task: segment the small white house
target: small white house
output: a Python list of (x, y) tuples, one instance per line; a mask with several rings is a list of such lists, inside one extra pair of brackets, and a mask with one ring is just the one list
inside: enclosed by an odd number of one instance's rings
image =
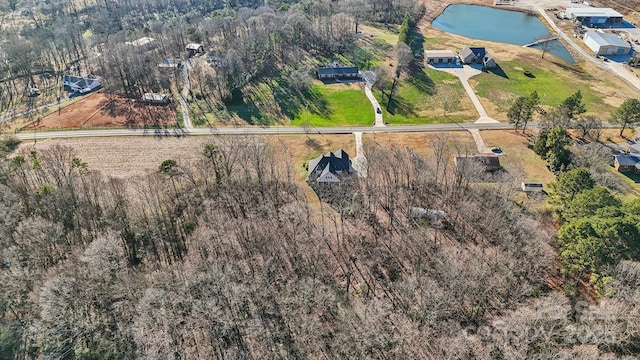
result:
[(614, 34), (606, 33), (598, 31), (589, 31), (585, 33), (583, 40), (585, 44), (597, 55), (614, 56), (628, 55), (632, 46)]

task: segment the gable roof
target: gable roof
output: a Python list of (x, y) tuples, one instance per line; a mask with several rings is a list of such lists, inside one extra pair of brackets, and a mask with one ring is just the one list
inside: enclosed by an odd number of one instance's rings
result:
[(333, 173), (340, 172), (349, 172), (351, 168), (351, 165), (349, 160), (349, 156), (344, 150), (340, 149), (335, 153), (330, 151), (325, 154), (318, 157), (310, 160), (308, 169), (310, 174), (317, 171), (329, 171)]
[(129, 41), (125, 42), (125, 44), (134, 46), (138, 47), (141, 46), (146, 45), (154, 41), (155, 41), (155, 39), (150, 37), (141, 37), (141, 38), (131, 41)]
[(595, 41), (599, 46), (605, 46), (609, 45), (627, 48), (631, 47), (630, 45), (615, 34), (606, 33), (597, 31), (590, 31), (585, 34), (585, 38), (588, 37)]
[(640, 157), (636, 155), (628, 154), (615, 154), (614, 157), (618, 164), (622, 166), (637, 166), (640, 162)]
[(621, 18), (624, 16), (611, 8), (580, 7), (578, 8), (567, 8), (564, 13), (569, 16), (584, 17), (606, 17)]
[(468, 46), (463, 49), (459, 51), (460, 56), (466, 58), (471, 55), (475, 56), (478, 59), (483, 59), (486, 53), (486, 49), (483, 47), (470, 47)]
[(425, 50), (425, 57), (456, 57), (455, 53), (451, 50)]
[(355, 67), (325, 67), (323, 68), (318, 68), (317, 72), (318, 74), (327, 75), (341, 75), (357, 73), (359, 68)]

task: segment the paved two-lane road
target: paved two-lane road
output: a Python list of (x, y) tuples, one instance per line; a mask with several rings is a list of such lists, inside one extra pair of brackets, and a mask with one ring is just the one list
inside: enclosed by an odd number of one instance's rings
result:
[[(171, 129), (118, 129), (96, 130), (50, 131), (40, 131), (17, 133), (16, 137), (23, 140), (58, 138), (105, 137), (134, 136), (193, 136), (216, 135), (271, 135), (302, 134), (309, 133), (308, 129), (301, 127), (236, 127), (234, 128), (215, 128)], [(506, 123), (447, 123), (449, 124), (410, 125), (379, 127), (364, 126), (352, 127), (334, 127), (314, 128), (314, 133), (323, 134), (351, 134), (355, 132), (372, 133), (422, 132), (453, 131), (467, 130), (471, 129), (488, 130), (511, 129), (513, 125)]]

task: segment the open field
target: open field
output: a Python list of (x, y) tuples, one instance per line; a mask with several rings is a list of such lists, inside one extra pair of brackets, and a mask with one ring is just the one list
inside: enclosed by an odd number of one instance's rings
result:
[(53, 112), (39, 120), (28, 125), (25, 129), (56, 129), (65, 128), (88, 127), (133, 126), (172, 126), (176, 124), (176, 114), (175, 109), (172, 105), (163, 106), (151, 105), (101, 93), (95, 93), (58, 111)]
[(365, 144), (370, 143), (375, 143), (383, 147), (388, 148), (395, 146), (412, 148), (417, 153), (429, 157), (433, 156), (433, 144), (439, 140), (445, 140), (450, 147), (453, 156), (458, 153), (463, 154), (477, 153), (477, 148), (472, 136), (468, 131), (457, 131), (455, 132), (421, 133), (395, 133), (363, 134), (363, 141)]

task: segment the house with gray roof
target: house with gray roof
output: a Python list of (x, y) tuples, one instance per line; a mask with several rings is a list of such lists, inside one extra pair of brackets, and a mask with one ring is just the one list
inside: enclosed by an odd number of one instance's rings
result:
[(90, 74), (88, 76), (82, 77), (70, 75), (65, 75), (63, 78), (63, 86), (73, 92), (83, 94), (88, 93), (101, 87), (101, 78), (97, 77)]
[(463, 64), (481, 64), (485, 68), (492, 68), (496, 66), (496, 62), (486, 50), (484, 47), (470, 47), (468, 46), (461, 50), (457, 52), (460, 59)]
[(593, 51), (595, 55), (615, 56), (628, 55), (631, 49), (631, 45), (614, 34), (597, 31), (589, 31), (585, 33), (583, 40), (586, 45)]
[(334, 153), (330, 151), (320, 156), (309, 161), (307, 181), (314, 181), (320, 183), (335, 183), (340, 182), (340, 178), (355, 173), (355, 170), (352, 168), (349, 156), (344, 150), (340, 149)]
[(640, 172), (640, 157), (636, 155), (632, 154), (614, 154), (614, 167), (617, 171), (622, 172)]
[(359, 77), (359, 71), (358, 67), (352, 66), (347, 66), (337, 61), (332, 61), (325, 67), (321, 67), (317, 69), (316, 73), (318, 80), (325, 80), (348, 79), (355, 79)]

